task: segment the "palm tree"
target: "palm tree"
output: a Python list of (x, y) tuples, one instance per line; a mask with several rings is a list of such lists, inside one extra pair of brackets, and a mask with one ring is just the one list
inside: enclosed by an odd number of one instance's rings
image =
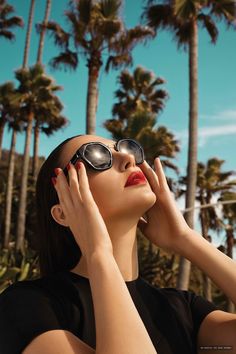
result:
[[(200, 162), (198, 163), (197, 172), (197, 179), (196, 200), (198, 200), (201, 206), (199, 214), (200, 221), (202, 233), (202, 236), (209, 241), (211, 241), (211, 238), (209, 234), (210, 229), (219, 233), (224, 225), (220, 217), (218, 216), (214, 205), (210, 206), (209, 205), (213, 204), (215, 198), (219, 197), (219, 194), (223, 192), (229, 192), (236, 186), (236, 181), (232, 180), (232, 176), (235, 175), (233, 171), (222, 172), (222, 166), (225, 161), (217, 158), (210, 158), (205, 164)], [(211, 281), (203, 272), (203, 294), (207, 300), (212, 301)], [(180, 178), (180, 183), (187, 186), (187, 176)]]
[[(134, 71), (133, 75), (126, 70), (122, 71), (118, 78), (118, 82), (121, 87), (115, 91), (115, 96), (118, 100), (113, 107), (112, 113), (115, 118), (106, 120), (104, 126), (112, 135), (113, 139), (132, 138), (140, 142), (144, 148), (146, 160), (151, 164), (156, 156), (164, 156), (169, 158), (173, 158), (179, 150), (178, 142), (172, 133), (168, 131), (166, 127), (162, 126), (156, 128), (157, 116), (163, 109), (168, 95), (166, 91), (160, 87), (165, 81), (161, 78), (157, 77), (151, 72), (138, 66)], [(173, 168), (177, 171), (177, 167), (168, 159), (163, 159), (163, 163), (167, 166)]]
[(16, 242), (16, 251), (20, 251), (24, 254), (25, 215), (27, 194), (27, 181), (29, 165), (29, 150), (34, 118), (40, 113), (42, 109), (48, 109), (48, 103), (52, 100), (54, 92), (62, 88), (55, 86), (52, 79), (46, 76), (42, 66), (38, 64), (28, 69), (23, 68), (16, 71), (16, 79), (20, 82), (17, 91), (21, 98), (21, 115), (25, 118), (26, 131), (26, 135), (23, 159), (20, 190), (19, 205), (17, 221)]
[(159, 77), (155, 77), (153, 73), (141, 67), (138, 67), (134, 70), (133, 75), (127, 70), (122, 71), (118, 78), (118, 83), (120, 84), (120, 88), (115, 92), (115, 97), (119, 100), (114, 106), (112, 111), (113, 115), (117, 115), (121, 119), (130, 118), (131, 115), (138, 110), (149, 112), (156, 114), (160, 113), (164, 107), (164, 104), (168, 96), (167, 92), (158, 86), (165, 84), (165, 80)]
[(14, 33), (10, 30), (16, 27), (23, 27), (24, 23), (22, 18), (17, 16), (12, 16), (12, 15), (15, 11), (13, 6), (7, 3), (6, 0), (0, 0), (0, 37), (3, 37), (11, 41), (15, 39)]
[(28, 23), (26, 35), (26, 38), (24, 51), (23, 64), (23, 68), (25, 68), (27, 67), (28, 59), (29, 55), (30, 41), (32, 30), (32, 25), (34, 13), (35, 4), (35, 0), (31, 0), (30, 10), (29, 12)]
[(7, 82), (1, 85), (0, 86), (0, 159), (1, 161), (2, 151), (2, 144), (5, 126), (9, 118), (10, 101), (10, 97), (11, 97), (14, 91), (14, 84), (11, 82)]
[[(47, 26), (50, 13), (51, 5), (52, 0), (47, 0), (46, 5), (43, 23), (42, 22), (43, 27), (37, 26), (38, 31), (40, 34), (39, 44), (38, 48), (37, 59), (37, 64), (41, 64), (42, 66), (42, 56), (43, 52), (44, 42), (46, 31), (46, 26)], [(35, 117), (34, 134), (34, 138), (33, 147), (34, 145), (33, 154), (32, 175), (33, 180), (35, 183), (38, 167), (38, 151), (40, 132), (40, 122), (39, 117)], [(43, 114), (41, 117), (41, 121), (43, 121), (45, 117), (49, 117), (50, 115), (50, 120), (48, 121), (51, 121), (52, 117), (52, 115), (49, 108), (48, 116), (47, 113), (43, 118)], [(58, 124), (58, 128), (66, 124), (66, 120), (65, 122), (61, 121), (62, 122)], [(57, 120), (58, 122), (58, 113), (56, 113)], [(52, 132), (54, 132), (54, 129), (52, 129)]]
[[(156, 120), (153, 114), (149, 113), (145, 111), (136, 111), (131, 118), (123, 119), (111, 119), (104, 122), (104, 127), (112, 134), (112, 138), (117, 140), (124, 138), (132, 138), (140, 142), (144, 149), (145, 153), (145, 158), (148, 163), (152, 165), (155, 157), (161, 156), (173, 159), (179, 151), (179, 144), (172, 133), (165, 127), (163, 126), (156, 128)], [(168, 159), (163, 158), (162, 161), (164, 165), (173, 169), (178, 173), (178, 168)]]
[(46, 5), (45, 13), (44, 18), (42, 25), (42, 28), (38, 27), (38, 29), (40, 33), (40, 37), (38, 50), (37, 57), (37, 62), (38, 64), (42, 64), (42, 56), (43, 52), (44, 42), (46, 31), (46, 26), (47, 26), (50, 13), (51, 5), (52, 0), (47, 0)]
[(14, 181), (15, 157), (15, 152), (17, 133), (22, 131), (22, 121), (20, 116), (16, 109), (17, 104), (12, 111), (12, 118), (7, 125), (11, 128), (12, 132), (10, 151), (9, 156), (7, 176), (6, 194), (5, 201), (5, 220), (4, 237), (3, 246), (5, 249), (9, 248), (10, 237), (11, 229), (12, 204), (13, 191)]
[(40, 107), (37, 112), (37, 116), (35, 116), (35, 121), (33, 129), (34, 133), (33, 155), (32, 170), (32, 175), (33, 181), (35, 184), (38, 171), (38, 157), (39, 137), (40, 131), (48, 136), (54, 134), (58, 130), (64, 127), (68, 124), (68, 120), (63, 116), (62, 117), (61, 113), (63, 106), (57, 96), (52, 95), (50, 100)]
[(14, 174), (14, 165), (15, 151), (16, 139), (17, 131), (20, 131), (22, 122), (19, 115), (19, 97), (16, 97), (16, 94), (14, 85), (12, 82), (8, 82), (0, 86), (0, 105), (1, 117), (0, 121), (1, 131), (1, 139), (2, 137), (3, 131), (7, 124), (12, 131), (11, 148), (10, 147), (9, 161), (8, 165), (6, 190), (5, 199), (5, 214), (4, 223), (5, 225), (3, 239), (3, 247), (8, 248), (10, 236), (10, 232), (12, 201), (13, 182)]
[[(99, 76), (104, 60), (104, 54), (108, 57), (105, 67), (107, 71), (112, 67), (115, 68), (132, 63), (131, 51), (137, 43), (142, 42), (155, 33), (148, 27), (137, 26), (128, 30), (125, 26), (120, 16), (121, 4), (121, 0), (100, 0), (96, 1), (88, 0), (76, 0), (70, 2), (70, 9), (65, 14), (70, 27), (68, 32), (63, 29), (60, 25), (54, 22), (49, 22), (46, 28), (51, 31), (54, 37), (55, 44), (61, 48), (62, 52), (56, 57), (52, 59), (51, 63), (54, 68), (65, 68), (76, 69), (78, 65), (80, 57), (84, 57), (87, 63), (88, 71), (87, 109), (86, 118), (86, 131), (89, 135), (95, 133), (97, 103), (98, 101), (98, 82)], [(73, 41), (73, 45), (71, 48), (71, 41)]]
[[(147, 24), (156, 30), (165, 28), (172, 31), (175, 39), (179, 47), (183, 46), (188, 49), (189, 55), (189, 131), (188, 158), (187, 175), (188, 179), (186, 197), (186, 209), (191, 209), (185, 215), (186, 221), (190, 227), (194, 227), (194, 211), (195, 193), (197, 177), (197, 146), (198, 124), (198, 22), (205, 28), (210, 36), (212, 43), (216, 43), (218, 34), (218, 30), (214, 19), (225, 20), (228, 25), (232, 25), (235, 18), (235, 4), (234, 0), (227, 0), (223, 1), (213, 0), (197, 0), (193, 1), (185, 0), (170, 0), (160, 4), (153, 5), (153, 1), (145, 8), (143, 16)], [(180, 262), (180, 270), (177, 285), (180, 289), (188, 289), (190, 270), (190, 261), (181, 257)]]

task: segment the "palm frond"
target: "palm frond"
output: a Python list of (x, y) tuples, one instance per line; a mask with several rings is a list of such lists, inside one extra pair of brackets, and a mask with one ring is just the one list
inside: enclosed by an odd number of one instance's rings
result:
[(175, 0), (173, 6), (173, 11), (174, 15), (182, 21), (184, 21), (187, 19), (189, 20), (196, 19), (196, 18), (201, 7), (201, 2), (198, 0), (187, 0), (189, 1), (183, 0)]
[(191, 35), (192, 31), (192, 25), (191, 21), (185, 21), (180, 24), (180, 23), (175, 26), (174, 35), (176, 41), (177, 41), (179, 49), (181, 47), (183, 47), (185, 49), (187, 49)]
[(6, 28), (23, 27), (24, 25), (24, 23), (22, 18), (17, 16), (14, 16), (8, 19), (3, 20), (5, 21), (1, 21), (0, 20), (1, 28)]
[(212, 18), (208, 15), (202, 13), (198, 15), (198, 20), (202, 23), (202, 27), (206, 29), (211, 39), (211, 42), (215, 44), (217, 40), (218, 36), (218, 30), (215, 23)]
[(5, 30), (1, 30), (0, 28), (0, 36), (5, 38), (11, 41), (15, 40), (15, 36), (11, 31)]
[(133, 61), (133, 60), (130, 53), (124, 53), (124, 54), (113, 56), (115, 55), (110, 55), (106, 63), (105, 67), (105, 71), (108, 72), (111, 68), (116, 69), (122, 67), (123, 65), (127, 66), (128, 65), (132, 65)]
[(69, 44), (70, 35), (68, 32), (64, 31), (62, 27), (60, 25), (53, 21), (49, 21), (46, 25), (38, 25), (45, 28), (51, 33), (51, 35), (54, 39), (55, 44), (63, 48), (67, 48)]
[(172, 29), (173, 24), (175, 20), (175, 19), (172, 6), (168, 4), (162, 4), (160, 5), (150, 5), (144, 8), (144, 11), (142, 17), (145, 22), (149, 26), (154, 29), (157, 30), (158, 28), (163, 29), (167, 28), (168, 29)]
[(122, 27), (122, 22), (119, 20), (105, 20), (101, 21), (97, 21), (99, 22), (96, 24), (97, 30), (100, 34), (108, 40), (113, 38), (121, 31)]
[(130, 29), (125, 32), (124, 36), (124, 40), (125, 46), (131, 50), (137, 43), (144, 43), (149, 39), (153, 38), (155, 34), (155, 33), (151, 27), (145, 26), (135, 26), (135, 27)]
[(89, 47), (88, 46), (88, 42), (85, 40), (87, 27), (85, 23), (79, 20), (78, 14), (72, 11), (67, 11), (66, 10), (65, 15), (71, 26), (71, 31), (73, 35), (73, 40), (76, 48), (77, 47), (81, 45), (85, 48)]
[(79, 16), (79, 20), (85, 24), (86, 25), (88, 25), (90, 21), (92, 13), (93, 3), (93, 1), (89, 0), (77, 0), (75, 1), (76, 5), (76, 9)]
[(124, 90), (128, 92), (134, 89), (134, 81), (133, 77), (129, 72), (128, 70), (123, 70), (120, 74), (118, 80), (119, 83)]
[(228, 25), (232, 25), (235, 24), (236, 8), (235, 1), (233, 0), (219, 0), (221, 1), (215, 0), (208, 0), (208, 6), (212, 7), (211, 8), (210, 13), (215, 16), (220, 20), (225, 20)]
[(112, 133), (113, 138), (118, 140), (124, 137), (123, 131), (124, 127), (124, 123), (122, 121), (115, 119), (107, 119), (103, 124), (103, 125), (106, 129)]
[(122, 1), (120, 0), (100, 0), (99, 7), (99, 9), (104, 18), (112, 20), (116, 19), (119, 15), (119, 12), (121, 8)]
[(69, 70), (75, 70), (77, 67), (79, 62), (78, 60), (78, 56), (76, 52), (73, 52), (69, 50), (66, 51), (61, 53), (57, 56), (51, 59), (50, 64), (51, 67), (55, 69), (64, 69), (66, 72), (67, 68)]
[(5, 0), (1, 0), (0, 3), (0, 18), (4, 18), (15, 11), (13, 6), (7, 3), (6, 2)]

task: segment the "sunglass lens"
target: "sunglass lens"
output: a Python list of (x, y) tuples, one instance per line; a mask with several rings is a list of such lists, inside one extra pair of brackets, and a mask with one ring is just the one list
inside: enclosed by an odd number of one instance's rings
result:
[(143, 153), (141, 146), (134, 141), (130, 140), (125, 140), (123, 141), (122, 141), (119, 148), (120, 152), (131, 154), (135, 157), (135, 160), (136, 164), (140, 164), (142, 163), (144, 158)]
[(109, 167), (111, 163), (111, 158), (109, 150), (104, 147), (104, 146), (97, 144), (92, 144), (87, 146), (84, 152), (84, 156), (88, 162), (89, 161), (95, 168), (100, 169), (105, 169)]

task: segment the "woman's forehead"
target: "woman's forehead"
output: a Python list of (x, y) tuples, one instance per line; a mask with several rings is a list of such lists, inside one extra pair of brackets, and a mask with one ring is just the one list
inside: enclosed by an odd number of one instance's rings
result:
[(115, 143), (115, 141), (98, 136), (94, 135), (81, 135), (83, 136), (76, 137), (68, 142), (67, 147), (67, 149), (66, 149), (69, 154), (72, 155), (84, 144), (91, 142), (102, 142), (102, 143), (111, 147), (113, 147)]
[(116, 142), (110, 139), (104, 138), (100, 136), (92, 135), (81, 135), (83, 136), (76, 137), (76, 138), (72, 140), (74, 146), (78, 146), (76, 147), (78, 148), (84, 144), (91, 142), (101, 142), (105, 144), (106, 145), (113, 146), (115, 143)]

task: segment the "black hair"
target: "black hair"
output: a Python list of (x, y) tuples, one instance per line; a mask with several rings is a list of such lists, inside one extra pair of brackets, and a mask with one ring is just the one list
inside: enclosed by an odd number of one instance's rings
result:
[(63, 168), (66, 166), (62, 166), (62, 159), (63, 147), (72, 139), (82, 135), (77, 135), (67, 139), (64, 141), (54, 149), (42, 165), (37, 178), (36, 189), (36, 200), (37, 222), (37, 239), (39, 258), (40, 276), (47, 276), (60, 271), (69, 270), (75, 267), (81, 256), (81, 250), (76, 242), (72, 233), (69, 228), (59, 224), (54, 220), (51, 214), (51, 210), (52, 206), (59, 203), (57, 193), (51, 181), (51, 178), (54, 174), (54, 169), (57, 167)]

